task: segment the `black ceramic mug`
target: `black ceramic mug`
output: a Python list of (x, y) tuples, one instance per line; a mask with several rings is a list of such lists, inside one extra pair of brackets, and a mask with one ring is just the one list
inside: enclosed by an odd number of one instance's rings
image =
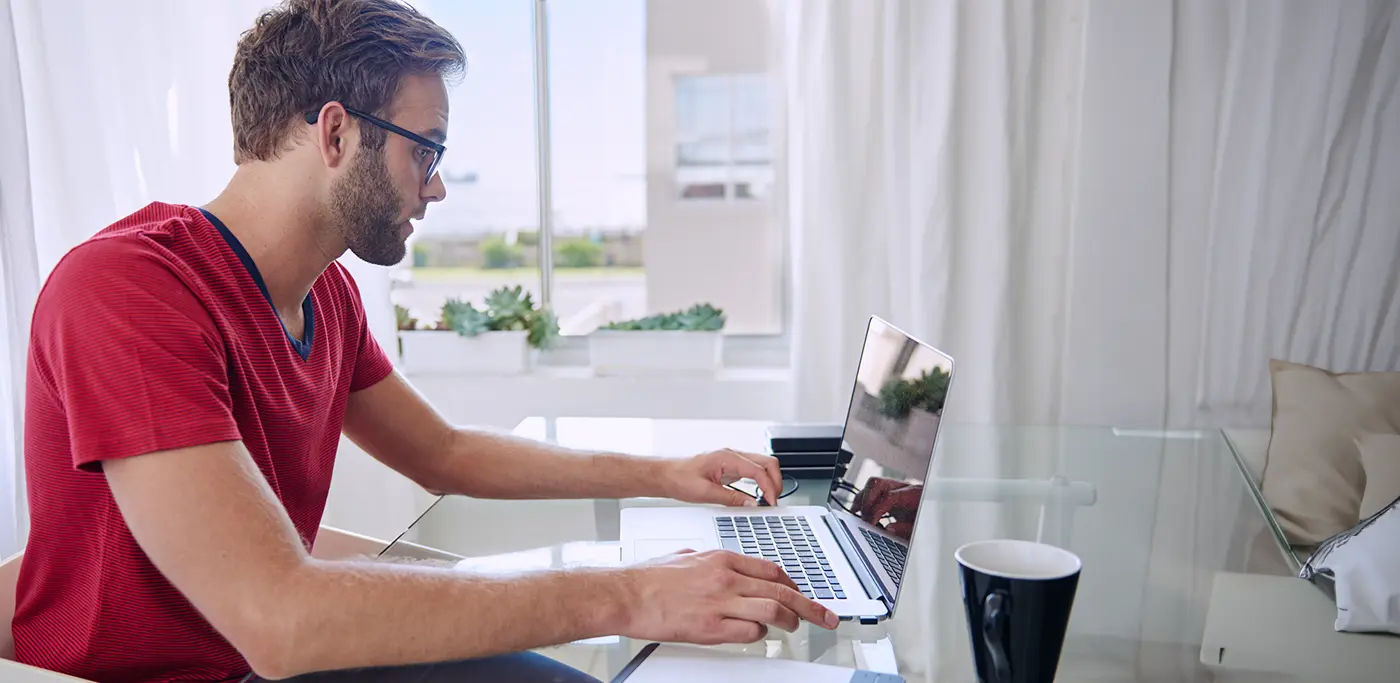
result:
[(1019, 540), (987, 540), (964, 545), (954, 553), (960, 567), (963, 596), (977, 674), (980, 683), (1050, 683), (1054, 680), (1083, 562), (1075, 554), (1055, 546)]

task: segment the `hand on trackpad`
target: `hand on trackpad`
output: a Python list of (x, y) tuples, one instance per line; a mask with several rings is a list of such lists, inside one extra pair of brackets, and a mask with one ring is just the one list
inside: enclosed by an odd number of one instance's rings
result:
[(712, 543), (700, 538), (683, 538), (681, 539), (650, 539), (636, 541), (634, 545), (634, 557), (638, 562), (674, 553), (685, 549), (689, 549), (698, 551), (707, 549)]

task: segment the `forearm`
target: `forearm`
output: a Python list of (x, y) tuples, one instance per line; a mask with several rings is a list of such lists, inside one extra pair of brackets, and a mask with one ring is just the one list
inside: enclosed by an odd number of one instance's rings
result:
[(308, 561), (280, 586), (275, 601), (285, 645), (279, 647), (273, 661), (260, 663), (267, 673), (280, 677), (311, 671), (469, 659), (618, 633), (625, 621), (625, 571), (593, 569), (543, 572), (506, 578), (471, 575), (457, 571), (425, 567), (371, 563)]
[(632, 456), (614, 453), (572, 450), (517, 436), (470, 429), (457, 429), (453, 433), (444, 457), (437, 459), (440, 467), (430, 487), (442, 491), (484, 498), (517, 499), (617, 498), (666, 495), (663, 468), (670, 460), (665, 458)]

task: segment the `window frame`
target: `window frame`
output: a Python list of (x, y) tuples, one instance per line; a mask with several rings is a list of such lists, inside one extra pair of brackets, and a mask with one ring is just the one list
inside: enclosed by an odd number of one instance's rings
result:
[[(727, 179), (725, 197), (721, 199), (676, 199), (692, 206), (747, 205), (753, 202), (770, 202), (780, 233), (779, 333), (722, 334), (724, 367), (753, 368), (791, 367), (791, 333), (793, 316), (790, 280), (792, 262), (790, 231), (786, 208), (786, 126), (779, 124), (769, 130), (769, 164), (773, 171), (772, 184), (768, 195), (741, 198), (734, 196), (737, 184), (731, 174)], [(550, 308), (553, 301), (555, 273), (553, 249), (555, 238), (552, 174), (553, 170), (549, 81), (548, 0), (532, 0), (533, 81), (538, 223), (537, 260), (540, 280), (539, 305)], [(541, 366), (570, 367), (588, 365), (588, 335), (560, 336), (555, 348), (540, 353)], [(728, 110), (728, 170), (734, 169), (735, 111), (733, 97), (737, 89), (737, 76), (762, 75), (770, 78), (770, 93), (776, 91), (774, 73), (744, 71), (709, 74), (727, 76), (730, 99)], [(787, 120), (784, 98), (770, 95), (769, 114), (774, 123)], [(674, 76), (705, 76), (705, 72), (690, 72)], [(671, 172), (673, 183), (676, 164), (673, 160)], [(673, 155), (677, 152), (677, 143), (671, 145)]]

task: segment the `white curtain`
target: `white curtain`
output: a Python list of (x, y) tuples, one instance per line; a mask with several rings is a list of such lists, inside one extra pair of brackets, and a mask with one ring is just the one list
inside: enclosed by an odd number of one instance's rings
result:
[(27, 507), (24, 496), (21, 454), (23, 441), (23, 394), (29, 321), (39, 282), (39, 274), (32, 219), (24, 111), (15, 40), (15, 30), (9, 0), (0, 0), (0, 151), (0, 216), (0, 560), (23, 548), (27, 527)]
[[(959, 363), (947, 411), (958, 422), (1142, 427), (1269, 426), (1268, 358), (1280, 357), (1341, 370), (1400, 369), (1400, 107), (1395, 97), (1400, 58), (1395, 2), (1283, 2), (1272, 0), (868, 0), (775, 1), (787, 113), (787, 213), (791, 225), (797, 413), (802, 420), (840, 420), (868, 314), (879, 314), (949, 352)], [(1062, 474), (1065, 462), (1099, 464), (1084, 472), (1108, 497), (1141, 490), (1141, 505), (1104, 504), (1075, 513), (1073, 546), (1089, 568), (1119, 561), (1124, 570), (1099, 579), (1074, 608), (1081, 643), (1118, 643), (1121, 648), (1077, 656), (1071, 665), (1130, 679), (1142, 665), (1200, 675), (1198, 648), (1153, 648), (1153, 643), (1193, 643), (1202, 630), (1197, 608), (1210, 582), (1194, 570), (1218, 562), (1217, 521), (1245, 504), (1218, 496), (1225, 451), (1210, 440), (1121, 438), (1108, 445), (1088, 432), (1027, 432), (970, 428), (951, 434), (953, 450), (986, 454), (983, 461), (959, 463), (959, 476)], [(913, 553), (913, 570), (935, 575), (912, 589), (958, 595), (948, 555), (955, 540), (1033, 534), (1036, 517), (1020, 506), (944, 506)], [(901, 673), (921, 681), (971, 677), (963, 617), (954, 610), (914, 610), (895, 618), (918, 626), (891, 629)], [(1114, 543), (1126, 536), (1152, 539), (1147, 557)], [(915, 605), (936, 604), (926, 595), (900, 596)]]
[(1394, 2), (1156, 1), (1076, 0), (955, 2), (805, 0), (775, 3), (788, 111), (788, 207), (792, 232), (796, 407), (801, 419), (838, 420), (845, 408), (865, 317), (877, 313), (951, 353), (959, 363), (948, 411), (960, 421), (1135, 426), (1267, 425), (1271, 398), (1266, 361), (1273, 356), (1343, 370), (1400, 369), (1400, 192), (1400, 108), (1394, 98), (1400, 61)]
[(46, 274), (68, 249), (120, 217), (153, 200), (200, 204), (215, 196), (232, 172), (232, 136), (228, 111), (227, 78), (237, 37), (265, 3), (245, 0), (193, 4), (179, 0), (141, 0), (134, 2), (12, 0), (18, 33), (18, 57), (22, 71), (30, 148), (44, 152), (30, 157), (40, 265)]

